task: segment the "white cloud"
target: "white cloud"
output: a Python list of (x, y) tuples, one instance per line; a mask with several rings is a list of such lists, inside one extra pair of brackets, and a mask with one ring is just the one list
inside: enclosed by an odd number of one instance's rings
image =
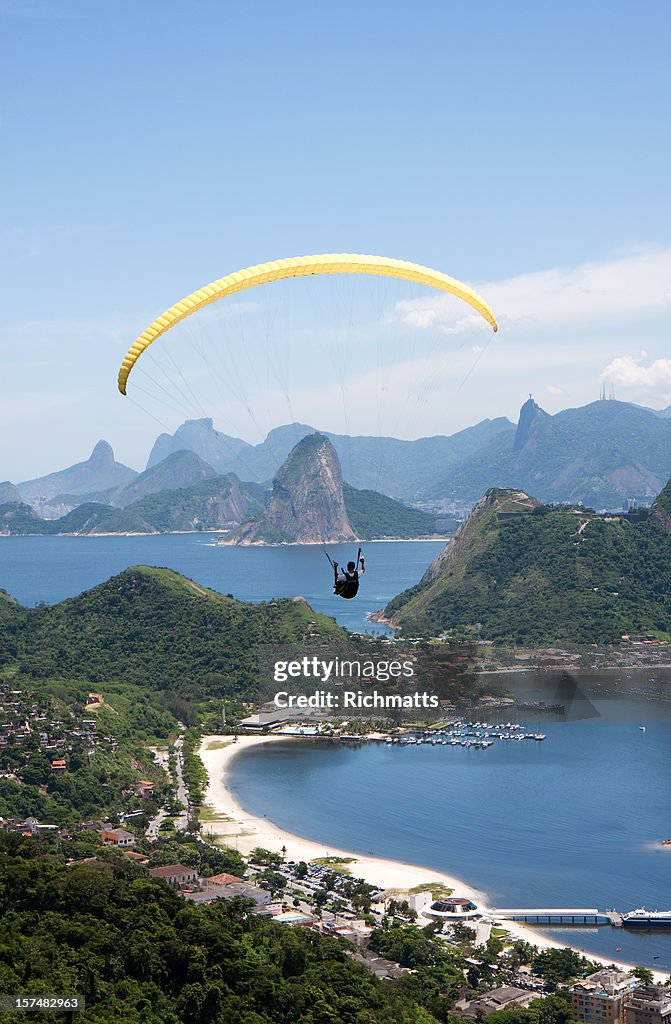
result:
[[(484, 283), (476, 287), (494, 311), (502, 329), (521, 328), (543, 329), (599, 322), (606, 324), (652, 312), (671, 308), (671, 247), (655, 247), (608, 260), (583, 264), (573, 269), (559, 268), (520, 275), (498, 282)], [(464, 304), (447, 294), (397, 303), (391, 317), (419, 330), (436, 329), (446, 334), (488, 330), (487, 324), (476, 314), (464, 313)]]
[(600, 375), (603, 379), (627, 389), (649, 393), (667, 403), (671, 402), (671, 359), (661, 358), (655, 360), (647, 366), (642, 363), (646, 353), (642, 353), (640, 357), (623, 356), (613, 359)]

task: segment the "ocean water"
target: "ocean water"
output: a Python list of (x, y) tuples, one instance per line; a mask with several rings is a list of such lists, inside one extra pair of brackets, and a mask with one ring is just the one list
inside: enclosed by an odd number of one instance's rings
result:
[[(335, 617), (340, 624), (353, 631), (385, 633), (387, 628), (367, 620), (367, 614), (384, 606), (394, 595), (414, 584), (445, 544), (440, 541), (412, 542), (376, 542), (364, 546), (367, 570), (356, 599), (348, 601), (332, 596), (332, 570), (321, 546), (233, 548), (216, 546), (216, 533), (119, 537), (0, 537), (0, 586), (23, 604), (32, 606), (40, 602), (54, 603), (91, 587), (133, 565), (142, 564), (172, 568), (203, 585), (245, 601), (256, 602), (279, 597), (304, 596), (315, 610)], [(343, 562), (356, 558), (356, 547), (334, 544), (327, 549), (333, 559)]]
[[(325, 844), (410, 862), (454, 874), (487, 894), (491, 905), (499, 907), (582, 907), (628, 911), (644, 905), (647, 909), (671, 909), (671, 850), (658, 842), (671, 834), (671, 707), (628, 700), (593, 701), (598, 719), (545, 717), (530, 730), (546, 732), (545, 742), (498, 743), (486, 750), (426, 746), (394, 747), (372, 744), (352, 748), (323, 743), (280, 742), (242, 752), (231, 765), (230, 783), (241, 804), (252, 813), (265, 815), (283, 828)], [(606, 926), (597, 928), (545, 929), (548, 934), (591, 952), (671, 972), (671, 932), (638, 932)]]

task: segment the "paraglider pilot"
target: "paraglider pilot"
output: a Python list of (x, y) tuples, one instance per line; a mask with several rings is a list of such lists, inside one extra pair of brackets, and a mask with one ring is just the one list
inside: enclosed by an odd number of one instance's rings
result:
[(357, 557), (357, 562), (351, 561), (347, 563), (347, 568), (339, 570), (339, 566), (337, 562), (333, 562), (334, 578), (334, 584), (333, 593), (345, 599), (351, 599), (355, 597), (359, 588), (359, 574), (358, 565), (360, 565), (360, 570), (361, 574), (365, 573), (364, 558), (360, 548)]

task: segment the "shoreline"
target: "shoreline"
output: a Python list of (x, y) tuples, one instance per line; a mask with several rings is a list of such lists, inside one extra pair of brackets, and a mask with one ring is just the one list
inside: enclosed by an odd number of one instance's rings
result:
[(216, 546), (247, 548), (282, 548), (305, 547), (322, 547), (326, 544), (333, 546), (350, 545), (362, 545), (392, 543), (416, 543), (433, 542), (446, 544), (453, 539), (454, 534), (448, 535), (433, 535), (414, 537), (384, 537), (367, 539), (361, 538), (356, 538), (352, 541), (283, 541), (279, 542), (255, 541), (241, 541), (222, 539), (217, 542)]
[(226, 784), (230, 762), (241, 752), (262, 744), (291, 739), (285, 736), (239, 736), (237, 744), (221, 736), (206, 736), (202, 738), (199, 754), (208, 773), (209, 780), (203, 804), (216, 814), (215, 819), (203, 821), (203, 831), (234, 842), (227, 843), (246, 855), (257, 846), (277, 851), (284, 845), (287, 851), (287, 859), (297, 861), (329, 856), (347, 857), (353, 863), (346, 865), (353, 875), (385, 889), (406, 890), (423, 884), (434, 883), (455, 890), (479, 903), (487, 901), (485, 895), (447, 873), (370, 855), (365, 855), (327, 845), (286, 831), (266, 817), (253, 816), (241, 806)]
[[(206, 530), (137, 531), (80, 533), (76, 532), (50, 533), (24, 533), (16, 534), (0, 532), (0, 538), (37, 537), (136, 537), (194, 535), (226, 535), (228, 531), (224, 528), (214, 528)], [(384, 537), (369, 539), (355, 539), (351, 544), (410, 543), (418, 543), (431, 542), (446, 543), (453, 539), (453, 534), (447, 535), (433, 535), (414, 537)], [(217, 546), (258, 547), (274, 548), (283, 547), (291, 547), (322, 546), (322, 542), (318, 541), (292, 542), (291, 541), (274, 543), (260, 542), (245, 544), (223, 542), (217, 542)], [(327, 543), (340, 544), (344, 542), (329, 542)]]
[[(227, 785), (231, 762), (241, 752), (266, 743), (291, 740), (288, 736), (259, 735), (238, 737), (237, 742), (226, 736), (210, 735), (202, 737), (198, 752), (208, 773), (208, 782), (203, 804), (213, 817), (202, 821), (203, 831), (246, 855), (257, 846), (276, 851), (286, 847), (286, 859), (308, 861), (327, 856), (347, 857), (351, 862), (345, 866), (354, 877), (359, 877), (386, 890), (406, 891), (431, 884), (452, 889), (456, 895), (467, 897), (483, 907), (488, 908), (488, 895), (447, 872), (380, 857), (370, 854), (364, 855), (330, 846), (287, 831), (265, 816), (261, 817), (251, 814), (243, 808)], [(523, 922), (501, 922), (502, 926), (516, 939), (522, 939), (541, 949), (570, 948), (591, 960), (606, 966), (613, 964), (625, 970), (631, 970), (635, 965), (593, 954), (578, 946), (554, 940)], [(655, 981), (662, 982), (668, 978), (668, 972), (652, 969)]]

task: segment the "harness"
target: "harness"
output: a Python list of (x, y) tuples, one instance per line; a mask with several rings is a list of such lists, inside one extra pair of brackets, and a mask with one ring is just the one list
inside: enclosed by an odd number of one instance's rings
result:
[[(357, 568), (352, 572), (342, 568), (341, 573), (344, 578), (336, 578), (334, 584), (333, 593), (345, 599), (351, 599), (355, 597), (358, 592), (359, 586), (359, 573), (358, 568), (360, 563), (364, 572), (362, 550), (360, 546), (357, 555), (356, 564)], [(324, 552), (331, 566), (335, 569), (335, 564), (324, 547)]]
[(346, 599), (350, 599), (355, 597), (359, 588), (358, 570), (351, 573), (345, 570), (344, 573), (345, 579), (337, 581), (334, 586), (334, 592), (339, 596)]

